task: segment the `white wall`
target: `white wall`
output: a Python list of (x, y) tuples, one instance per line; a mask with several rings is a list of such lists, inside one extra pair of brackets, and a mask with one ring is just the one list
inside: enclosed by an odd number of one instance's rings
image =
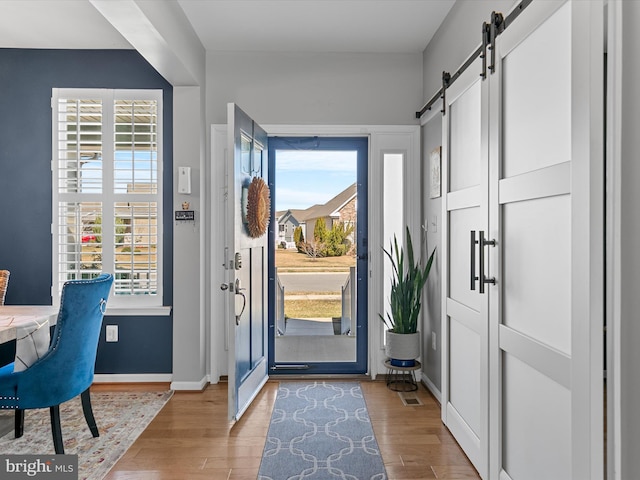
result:
[[(442, 201), (441, 197), (430, 199), (430, 153), (438, 147), (442, 146), (442, 120), (439, 101), (436, 107), (436, 112), (422, 128), (422, 186), (423, 198), (422, 225), (426, 232), (423, 236), (423, 256), (428, 250), (429, 254), (436, 247), (436, 252), (427, 284), (425, 298), (423, 302), (423, 329), (424, 335), (422, 347), (423, 365), (423, 374), (426, 382), (430, 382), (432, 390), (441, 391), (441, 303), (441, 283), (440, 278), (442, 266), (441, 254), (442, 250), (441, 211)], [(432, 333), (435, 334), (436, 344), (434, 349), (432, 343)]]
[(226, 102), (235, 102), (260, 124), (373, 125), (399, 125), (416, 124), (415, 113), (422, 99), (422, 56), (418, 54), (266, 53), (221, 53), (207, 52), (207, 118), (210, 124), (226, 123)]
[[(190, 209), (195, 211), (196, 222), (174, 222), (173, 228), (174, 238), (173, 253), (174, 257), (173, 274), (173, 372), (171, 388), (177, 390), (197, 390), (205, 386), (206, 368), (206, 327), (203, 296), (205, 272), (204, 255), (204, 233), (207, 224), (206, 217), (207, 213), (202, 178), (202, 165), (201, 161), (204, 157), (204, 138), (201, 131), (202, 119), (200, 113), (203, 102), (200, 87), (174, 87), (174, 158), (173, 173), (174, 183), (173, 210), (180, 210), (183, 201), (190, 202)], [(177, 193), (178, 166), (191, 167), (192, 194), (187, 195)]]

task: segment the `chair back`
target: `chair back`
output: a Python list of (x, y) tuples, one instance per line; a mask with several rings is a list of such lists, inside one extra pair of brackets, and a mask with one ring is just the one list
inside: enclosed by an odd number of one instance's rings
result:
[(10, 273), (8, 270), (0, 270), (0, 306), (4, 304), (5, 296), (8, 284)]
[(46, 354), (29, 368), (14, 375), (25, 377), (18, 380), (18, 394), (21, 399), (20, 408), (41, 408), (59, 404), (77, 396), (89, 387), (93, 381), (95, 362), (102, 321), (113, 280), (112, 274), (102, 274), (95, 279), (69, 281), (64, 284), (61, 296), (60, 308), (50, 347)]

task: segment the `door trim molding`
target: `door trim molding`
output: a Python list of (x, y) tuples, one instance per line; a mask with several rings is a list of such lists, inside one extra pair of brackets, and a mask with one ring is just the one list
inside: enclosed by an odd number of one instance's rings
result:
[[(382, 361), (385, 357), (382, 342), (383, 329), (376, 312), (383, 312), (383, 280), (381, 276), (383, 257), (382, 248), (376, 253), (373, 248), (384, 245), (382, 234), (382, 205), (379, 194), (382, 178), (382, 151), (403, 149), (407, 154), (405, 210), (405, 217), (414, 238), (419, 238), (420, 233), (421, 202), (410, 202), (406, 199), (419, 198), (421, 194), (421, 172), (420, 125), (302, 125), (262, 124), (268, 135), (293, 136), (358, 136), (369, 137), (369, 153), (368, 192), (369, 263), (368, 308), (371, 326), (368, 333), (368, 365), (367, 372), (374, 380), (377, 375), (387, 373)], [(207, 349), (209, 374), (214, 381), (227, 373), (226, 344), (224, 332), (227, 327), (219, 322), (226, 317), (224, 313), (225, 304), (220, 293), (219, 286), (225, 277), (221, 265), (223, 261), (224, 241), (217, 228), (219, 217), (225, 212), (221, 204), (224, 200), (224, 144), (216, 143), (215, 135), (225, 135), (227, 125), (213, 124), (209, 126), (211, 159), (207, 179), (210, 185), (210, 210), (212, 214), (208, 236), (207, 246), (211, 252), (206, 276), (209, 281), (210, 299), (207, 324), (209, 344)]]
[(368, 206), (369, 262), (368, 309), (370, 321), (368, 332), (368, 363), (367, 372), (374, 380), (377, 375), (387, 373), (383, 363), (385, 356), (383, 344), (383, 323), (378, 321), (377, 312), (383, 312), (383, 258), (382, 248), (376, 249), (376, 245), (381, 247), (387, 242), (382, 237), (382, 197), (376, 193), (381, 191), (382, 179), (382, 153), (402, 150), (407, 156), (404, 175), (405, 187), (405, 197), (404, 201), (405, 217), (413, 238), (420, 238), (421, 202), (408, 200), (421, 197), (421, 170), (420, 125), (284, 125), (264, 124), (263, 127), (269, 135), (292, 136), (312, 136), (317, 135), (338, 137), (343, 136), (369, 136)]
[(606, 239), (606, 308), (605, 315), (607, 328), (606, 339), (607, 418), (607, 478), (614, 480), (622, 480), (622, 392), (621, 388), (622, 344), (622, 307), (621, 286), (623, 281), (622, 272), (622, 135), (623, 116), (622, 82), (623, 76), (622, 66), (623, 58), (623, 2), (609, 2), (607, 9), (608, 18), (606, 44), (607, 54), (606, 130), (606, 223), (605, 227)]

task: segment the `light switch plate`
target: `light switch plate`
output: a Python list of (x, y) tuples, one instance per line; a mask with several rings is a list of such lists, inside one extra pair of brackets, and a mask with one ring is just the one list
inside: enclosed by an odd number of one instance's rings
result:
[(183, 194), (191, 194), (191, 167), (178, 167), (178, 193)]
[(118, 340), (118, 325), (106, 325), (106, 342), (117, 342)]

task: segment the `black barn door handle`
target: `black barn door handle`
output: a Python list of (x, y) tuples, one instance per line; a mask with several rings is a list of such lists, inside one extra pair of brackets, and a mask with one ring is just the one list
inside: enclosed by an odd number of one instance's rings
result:
[(485, 246), (495, 246), (496, 244), (495, 240), (486, 240), (484, 236), (484, 231), (480, 231), (479, 234), (480, 253), (479, 258), (480, 270), (479, 274), (480, 284), (479, 293), (484, 294), (485, 292), (485, 284), (495, 284), (496, 282), (495, 277), (489, 278), (485, 277), (485, 269), (484, 265), (485, 261)]

